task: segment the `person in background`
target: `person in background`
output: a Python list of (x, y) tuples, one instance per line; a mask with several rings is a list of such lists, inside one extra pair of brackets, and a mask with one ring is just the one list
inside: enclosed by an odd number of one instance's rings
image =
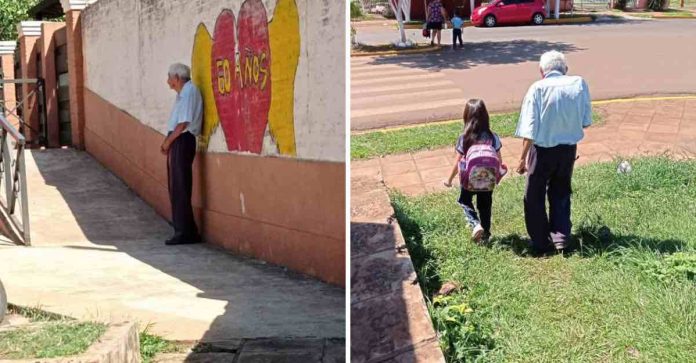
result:
[(451, 20), (452, 27), (453, 31), (453, 49), (456, 49), (457, 41), (458, 40), (461, 48), (463, 48), (462, 33), (462, 29), (464, 24), (464, 20), (459, 16), (459, 12), (455, 10), (454, 16)]
[(426, 9), (426, 15), (427, 29), (429, 29), (431, 33), (431, 45), (433, 45), (436, 37), (437, 37), (437, 44), (441, 46), (441, 30), (443, 29), (443, 25), (447, 17), (447, 13), (440, 0), (432, 0), (428, 5)]

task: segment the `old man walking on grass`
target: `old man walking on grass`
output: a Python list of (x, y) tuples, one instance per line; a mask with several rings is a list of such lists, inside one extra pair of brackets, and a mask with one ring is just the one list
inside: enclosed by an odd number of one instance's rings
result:
[[(531, 248), (539, 253), (564, 250), (567, 246), (571, 231), (571, 181), (577, 149), (576, 145), (584, 136), (583, 129), (590, 126), (592, 122), (591, 100), (588, 85), (580, 76), (568, 76), (565, 56), (556, 50), (542, 54), (540, 61), (540, 70), (542, 78), (530, 87), (523, 102), (515, 136), (523, 138), (523, 149), (517, 169), (519, 174), (527, 173), (524, 201), (525, 225), (531, 240)], [(549, 214), (547, 215), (545, 202), (548, 196)]]

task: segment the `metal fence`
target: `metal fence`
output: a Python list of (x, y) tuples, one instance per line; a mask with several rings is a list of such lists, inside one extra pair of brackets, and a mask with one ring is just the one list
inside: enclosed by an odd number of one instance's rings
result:
[(585, 11), (598, 10), (596, 11), (603, 10), (607, 10), (610, 6), (610, 2), (607, 0), (574, 0), (573, 5), (573, 10)]
[(382, 7), (388, 8), (389, 6), (388, 0), (361, 0), (359, 1), (363, 9), (363, 13), (368, 13), (373, 9), (379, 6), (384, 6)]
[(16, 243), (30, 244), (30, 230), (28, 204), (27, 184), (24, 153), (26, 144), (24, 136), (3, 116), (4, 110), (0, 107), (0, 218), (6, 232)]

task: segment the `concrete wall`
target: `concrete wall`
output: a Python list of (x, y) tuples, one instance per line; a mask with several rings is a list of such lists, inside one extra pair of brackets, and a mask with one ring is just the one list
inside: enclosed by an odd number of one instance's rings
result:
[(345, 18), (344, 3), (331, 1), (287, 0), (203, 0), (199, 1), (175, 0), (102, 0), (85, 9), (81, 16), (85, 83), (85, 148), (118, 175), (166, 218), (170, 215), (166, 174), (166, 159), (158, 152), (175, 96), (166, 83), (168, 65), (175, 62), (191, 63), (194, 83), (202, 90), (205, 106), (204, 134), (199, 140), (200, 151), (194, 170), (194, 209), (206, 239), (233, 251), (257, 257), (343, 286), (345, 278)]
[[(220, 31), (217, 38), (222, 42), (242, 37), (240, 9), (244, 2), (240, 0), (167, 1), (163, 0), (136, 1), (124, 0), (104, 0), (86, 8), (83, 15), (83, 33), (86, 85), (89, 89), (161, 133), (165, 133), (165, 125), (174, 98), (165, 81), (168, 66), (174, 62), (192, 63), (198, 26), (202, 24), (214, 38), (217, 20), (224, 20), (223, 9), (230, 9), (236, 21), (239, 34), (235, 34), (235, 29)], [(288, 112), (294, 112), (294, 136), (296, 144), (296, 157), (303, 159), (345, 161), (345, 108), (337, 106), (344, 104), (345, 55), (344, 6), (332, 1), (314, 2), (298, 0), (296, 10), (299, 22), (296, 29), (291, 20), (281, 19), (274, 21), (274, 17), (288, 17), (295, 1), (281, 1), (280, 13), (276, 14), (277, 1), (247, 0), (248, 4), (257, 3), (265, 8), (266, 24), (251, 24), (247, 28), (259, 38), (267, 37), (271, 46), (260, 46), (269, 51), (271, 60), (265, 67), (283, 70), (282, 63), (292, 63), (289, 55), (282, 52), (283, 48), (295, 46), (294, 42), (299, 41), (298, 61), (295, 71), (293, 108)], [(211, 136), (209, 152), (229, 152), (223, 131), (225, 120), (223, 115), (222, 125)], [(253, 22), (260, 12), (252, 6), (248, 13)], [(269, 146), (262, 150), (267, 154), (274, 153)], [(276, 30), (275, 24), (281, 21), (283, 27)], [(219, 45), (213, 37), (212, 46)], [(276, 47), (274, 39), (282, 40)], [(210, 69), (209, 64), (204, 64), (203, 68)], [(294, 36), (285, 32), (295, 32)]]

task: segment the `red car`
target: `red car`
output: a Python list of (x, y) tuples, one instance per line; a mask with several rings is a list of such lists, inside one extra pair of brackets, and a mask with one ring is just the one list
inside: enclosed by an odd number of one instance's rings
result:
[(545, 17), (545, 9), (544, 0), (495, 0), (488, 4), (475, 8), (471, 17), (472, 25), (479, 26), (493, 27), (499, 24), (514, 24), (531, 23), (537, 25), (543, 24)]

